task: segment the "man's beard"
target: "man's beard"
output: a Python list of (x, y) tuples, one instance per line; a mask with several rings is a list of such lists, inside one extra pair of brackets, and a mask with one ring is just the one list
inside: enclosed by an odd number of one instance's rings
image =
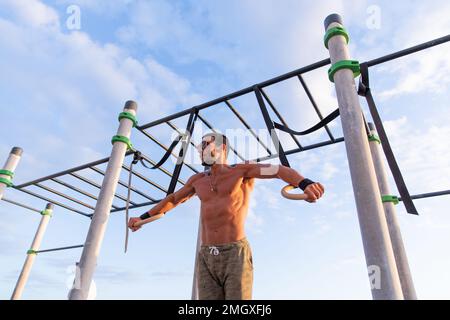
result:
[(216, 163), (218, 159), (217, 160), (217, 156), (210, 153), (211, 154), (206, 157), (204, 155), (202, 158), (202, 166), (210, 167)]

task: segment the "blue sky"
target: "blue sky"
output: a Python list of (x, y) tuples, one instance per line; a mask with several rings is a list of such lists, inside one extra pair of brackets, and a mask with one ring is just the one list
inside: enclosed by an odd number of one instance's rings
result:
[[(24, 154), (16, 173), (15, 183), (23, 182), (110, 155), (110, 139), (117, 128), (117, 116), (126, 100), (133, 99), (139, 103), (138, 120), (145, 123), (327, 57), (329, 52), (323, 47), (323, 20), (330, 13), (340, 13), (350, 34), (350, 50), (354, 58), (363, 61), (448, 34), (450, 6), (447, 1), (151, 1), (2, 0), (0, 4), (0, 88), (2, 124), (0, 128), (0, 153), (5, 159), (12, 146), (22, 146)], [(255, 265), (254, 299), (370, 299), (370, 291), (346, 158), (344, 143), (288, 157), (292, 166), (308, 177), (322, 182), (326, 188), (326, 195), (316, 205), (284, 200), (279, 194), (283, 182), (266, 180), (256, 182), (247, 223), (247, 235), (252, 245)], [(370, 69), (372, 87), (393, 148), (412, 194), (447, 189), (450, 175), (449, 117), (450, 48), (447, 44)], [(172, 211), (161, 220), (130, 236), (129, 253), (123, 254), (124, 230), (124, 213), (111, 214), (95, 277), (98, 299), (190, 299), (197, 230), (199, 201), (195, 198)], [(450, 299), (450, 259), (447, 248), (450, 238), (449, 197), (414, 201), (421, 216), (408, 216), (401, 204), (396, 207), (418, 296), (423, 299)], [(0, 208), (0, 299), (9, 298), (40, 218), (38, 214), (2, 202)], [(23, 299), (66, 299), (71, 276), (71, 268), (82, 252), (76, 250), (38, 255)], [(269, 90), (270, 95), (292, 127), (300, 131), (318, 121), (297, 82), (290, 81)], [(57, 207), (42, 244), (42, 249), (84, 243), (89, 220)], [(333, 85), (327, 80), (326, 68), (304, 75), (323, 113), (327, 114), (337, 107)], [(236, 107), (257, 130), (265, 128), (254, 100), (245, 97), (234, 101)], [(220, 108), (204, 114), (222, 130), (236, 128), (236, 122)], [(136, 146), (157, 160), (163, 153), (135, 132), (132, 136)], [(81, 30), (67, 28), (67, 8), (74, 4), (81, 9)], [(8, 189), (5, 197), (25, 202), (37, 208), (44, 208), (46, 203)], [(172, 136), (166, 127), (150, 132), (167, 144)], [(139, 168), (141, 172), (166, 185), (168, 177)], [(320, 133), (300, 140), (305, 143), (322, 141), (326, 134)], [(332, 126), (333, 134), (341, 136), (340, 124), (337, 120)], [(285, 148), (293, 147), (293, 142), (281, 135)], [(373, 25), (373, 10), (379, 13), (379, 24)], [(148, 194), (161, 197), (158, 191), (147, 189)], [(183, 128), (187, 119), (180, 119), (176, 124)], [(185, 180), (191, 172), (183, 170), (182, 176)], [(391, 178), (391, 188), (395, 194), (395, 185)]]

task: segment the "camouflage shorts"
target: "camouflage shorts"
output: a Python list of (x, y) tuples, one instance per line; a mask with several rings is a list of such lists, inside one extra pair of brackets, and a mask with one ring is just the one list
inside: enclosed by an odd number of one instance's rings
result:
[(236, 242), (226, 244), (218, 245), (201, 246), (198, 255), (198, 294), (200, 300), (250, 300), (252, 297), (253, 271), (252, 252), (248, 242), (245, 238)]

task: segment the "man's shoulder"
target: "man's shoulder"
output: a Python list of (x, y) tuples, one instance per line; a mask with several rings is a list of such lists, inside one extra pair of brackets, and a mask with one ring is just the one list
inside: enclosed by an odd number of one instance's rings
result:
[(188, 180), (186, 183), (189, 184), (189, 183), (193, 183), (201, 178), (205, 176), (205, 172), (200, 172), (193, 174)]
[(233, 164), (229, 166), (236, 169), (247, 169), (252, 167), (258, 164), (257, 162), (251, 161), (245, 161), (245, 162)]

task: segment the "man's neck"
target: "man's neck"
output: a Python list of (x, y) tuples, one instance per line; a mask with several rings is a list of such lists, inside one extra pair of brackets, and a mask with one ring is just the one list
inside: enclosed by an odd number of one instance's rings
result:
[(213, 175), (220, 173), (223, 169), (227, 167), (227, 163), (226, 162), (224, 163), (217, 163), (213, 164), (210, 168), (210, 170)]

